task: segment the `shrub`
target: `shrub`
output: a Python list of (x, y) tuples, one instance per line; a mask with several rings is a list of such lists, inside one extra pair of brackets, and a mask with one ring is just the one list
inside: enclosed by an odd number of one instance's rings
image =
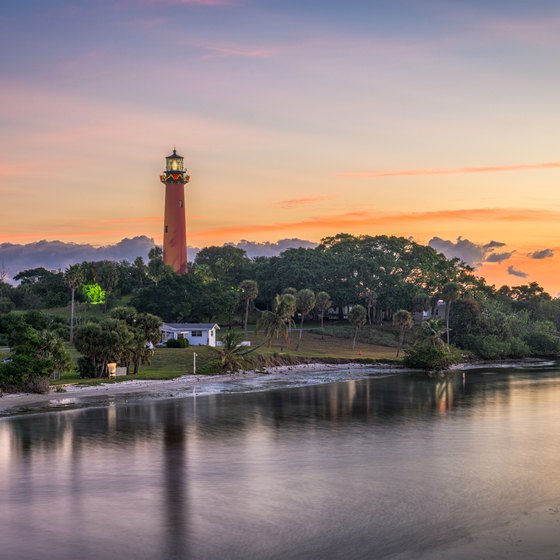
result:
[(518, 337), (513, 337), (509, 340), (510, 350), (509, 357), (516, 358), (523, 358), (527, 357), (531, 355), (531, 349), (529, 345), (522, 339)]
[(418, 342), (411, 348), (405, 352), (404, 363), (406, 366), (431, 371), (444, 371), (454, 364), (460, 362), (462, 357), (460, 352), (457, 348), (443, 344), (435, 346), (431, 340), (423, 340)]
[(506, 341), (501, 340), (498, 336), (494, 335), (468, 335), (465, 340), (465, 347), (479, 357), (486, 360), (496, 360), (509, 357), (510, 355), (510, 344)]
[(48, 393), (50, 389), (49, 384), (49, 378), (42, 376), (30, 376), (26, 381), (23, 387), (24, 392), (33, 393), (44, 394)]
[(96, 377), (96, 370), (92, 362), (87, 358), (82, 356), (77, 359), (77, 366), (76, 368), (78, 373), (81, 378), (91, 378)]
[(185, 348), (189, 347), (189, 341), (185, 338), (181, 338), (177, 339), (169, 339), (166, 343), (167, 348)]
[(529, 345), (532, 355), (543, 356), (559, 355), (560, 351), (560, 341), (555, 337), (549, 334), (542, 332), (535, 332), (527, 334), (524, 338), (524, 341)]

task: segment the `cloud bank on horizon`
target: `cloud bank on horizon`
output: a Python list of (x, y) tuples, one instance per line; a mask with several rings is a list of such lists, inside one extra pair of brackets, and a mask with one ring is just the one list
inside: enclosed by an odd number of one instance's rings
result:
[[(42, 241), (26, 244), (0, 243), (0, 273), (11, 279), (19, 272), (27, 269), (43, 267), (49, 270), (64, 270), (70, 265), (87, 261), (96, 261), (105, 260), (133, 262), (136, 257), (141, 257), (147, 261), (149, 251), (156, 243), (153, 238), (146, 236), (139, 236), (132, 238), (126, 238), (114, 244), (110, 244), (98, 247), (85, 243), (77, 243), (57, 241)], [(259, 256), (276, 256), (289, 248), (311, 248), (317, 246), (315, 242), (293, 238), (261, 243), (244, 240), (237, 243), (228, 244), (245, 250), (248, 256), (252, 258)], [(200, 249), (196, 247), (188, 247), (188, 260), (192, 262), (195, 258)]]

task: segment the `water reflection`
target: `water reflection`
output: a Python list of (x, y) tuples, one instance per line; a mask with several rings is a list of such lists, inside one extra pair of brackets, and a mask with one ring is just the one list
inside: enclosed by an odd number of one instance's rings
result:
[(115, 400), (106, 407), (7, 418), (0, 421), (0, 537), (8, 558), (33, 558), (38, 550), (45, 550), (44, 558), (74, 558), (78, 546), (81, 559), (99, 558), (102, 535), (104, 558), (341, 558), (370, 558), (417, 552), (471, 533), (530, 502), (560, 495), (560, 477), (556, 477), (560, 438), (553, 428), (560, 418), (560, 384), (558, 370), (538, 371), (483, 371), (430, 380), (412, 375), (352, 381), (256, 393), (188, 398), (137, 404)]

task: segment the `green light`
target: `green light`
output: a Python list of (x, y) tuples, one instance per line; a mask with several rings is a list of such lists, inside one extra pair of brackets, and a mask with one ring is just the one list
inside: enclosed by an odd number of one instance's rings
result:
[(87, 284), (82, 287), (82, 293), (86, 298), (88, 302), (93, 305), (104, 304), (105, 302), (105, 292), (98, 283), (93, 283), (91, 284)]

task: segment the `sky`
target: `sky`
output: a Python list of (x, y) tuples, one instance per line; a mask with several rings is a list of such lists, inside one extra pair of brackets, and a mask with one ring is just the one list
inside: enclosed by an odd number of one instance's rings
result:
[(536, 280), (555, 295), (560, 292), (560, 3), (555, 1), (401, 0), (384, 1), (168, 0), (18, 1), (0, 6), (0, 242), (25, 243), (46, 239), (103, 245), (141, 234), (162, 241), (163, 187), (158, 178), (174, 145), (182, 156), (191, 176), (187, 197), (188, 241), (196, 247), (246, 240), (261, 242), (295, 237), (312, 241), (337, 233), (401, 235), (465, 258), (492, 284), (516, 285)]

